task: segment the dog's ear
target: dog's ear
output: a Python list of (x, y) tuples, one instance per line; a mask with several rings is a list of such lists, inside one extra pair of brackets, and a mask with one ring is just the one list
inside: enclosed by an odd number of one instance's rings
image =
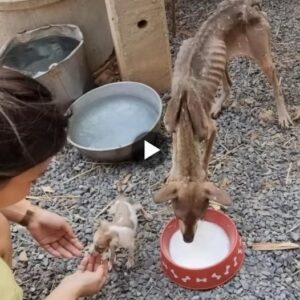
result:
[(208, 125), (207, 115), (203, 106), (202, 102), (198, 99), (197, 95), (194, 91), (190, 91), (188, 97), (186, 94), (187, 107), (191, 124), (195, 135), (201, 140), (205, 138), (206, 137), (208, 132), (208, 128), (207, 123)]
[(215, 186), (213, 183), (209, 182), (205, 182), (204, 184), (204, 188), (208, 198), (210, 199), (208, 200), (212, 200), (219, 203), (220, 204), (226, 206), (230, 206), (232, 203), (232, 201), (229, 194), (225, 191)]
[(156, 203), (161, 203), (166, 202), (166, 201), (175, 199), (177, 197), (178, 191), (177, 184), (175, 183), (168, 183), (166, 185), (156, 192), (155, 192), (153, 196), (155, 204)]
[(181, 108), (182, 104), (183, 97), (182, 95), (178, 97), (172, 97), (171, 100), (169, 100), (164, 118), (164, 124), (167, 131), (171, 134), (174, 132), (177, 124)]

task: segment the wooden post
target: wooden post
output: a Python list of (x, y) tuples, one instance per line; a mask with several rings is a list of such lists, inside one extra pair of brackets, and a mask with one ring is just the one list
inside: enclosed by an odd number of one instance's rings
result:
[(164, 0), (106, 0), (106, 5), (111, 29), (115, 48), (122, 79), (141, 82), (151, 86), (160, 92), (165, 92), (170, 89), (171, 75), (171, 62), (169, 41)]

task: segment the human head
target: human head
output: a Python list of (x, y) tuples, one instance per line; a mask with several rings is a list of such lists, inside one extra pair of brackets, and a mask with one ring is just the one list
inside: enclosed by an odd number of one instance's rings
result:
[[(0, 68), (0, 207), (3, 206), (3, 200), (8, 205), (19, 201), (26, 196), (29, 191), (31, 184), (46, 168), (50, 158), (58, 152), (64, 145), (66, 138), (67, 117), (65, 117), (54, 102), (51, 94), (46, 87), (35, 80), (15, 71), (5, 68)], [(15, 187), (15, 191), (11, 190)]]

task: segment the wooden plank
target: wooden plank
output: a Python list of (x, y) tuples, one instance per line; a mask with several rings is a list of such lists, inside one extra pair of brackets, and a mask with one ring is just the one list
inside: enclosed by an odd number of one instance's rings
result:
[(122, 79), (141, 82), (149, 85), (161, 92), (170, 90), (171, 76), (171, 62), (169, 42), (164, 0), (106, 0), (106, 4), (116, 53), (120, 69)]
[(299, 249), (300, 247), (300, 246), (298, 243), (286, 242), (278, 242), (276, 243), (267, 242), (263, 243), (253, 243), (252, 246), (253, 249), (259, 251), (271, 251), (282, 250)]

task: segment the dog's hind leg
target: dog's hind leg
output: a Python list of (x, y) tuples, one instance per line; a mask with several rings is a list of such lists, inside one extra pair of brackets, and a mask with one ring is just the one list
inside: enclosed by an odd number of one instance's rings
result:
[(277, 74), (276, 69), (272, 60), (271, 47), (271, 35), (269, 27), (265, 22), (261, 22), (260, 24), (249, 28), (247, 35), (251, 51), (251, 55), (260, 67), (266, 76), (269, 82), (272, 86), (277, 108), (278, 114), (279, 124), (283, 127), (289, 127), (292, 123), (291, 119), (286, 108), (285, 102), (280, 85)]

